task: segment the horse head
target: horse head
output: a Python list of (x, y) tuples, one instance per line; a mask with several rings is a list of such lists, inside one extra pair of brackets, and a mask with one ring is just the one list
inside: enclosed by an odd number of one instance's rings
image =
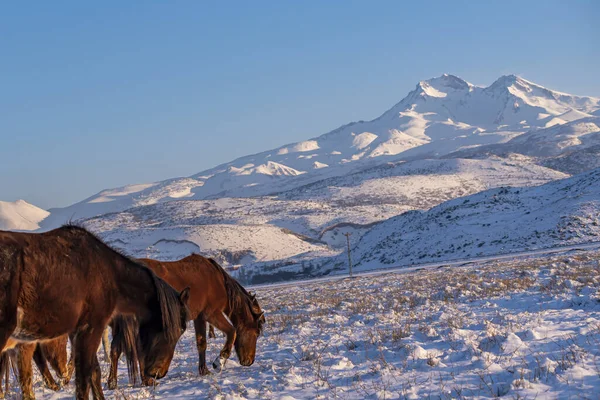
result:
[(235, 349), (241, 365), (245, 366), (249, 366), (253, 364), (255, 359), (257, 341), (263, 330), (263, 326), (266, 321), (264, 314), (254, 294), (249, 297), (248, 302), (244, 302), (243, 310), (239, 311), (236, 329), (237, 333), (235, 343)]
[(179, 293), (160, 279), (156, 277), (158, 292), (159, 308), (147, 319), (140, 323), (139, 331), (140, 363), (143, 367), (142, 376), (150, 378), (160, 379), (166, 375), (173, 357), (177, 342), (186, 330), (188, 315), (187, 303), (189, 298), (189, 287)]

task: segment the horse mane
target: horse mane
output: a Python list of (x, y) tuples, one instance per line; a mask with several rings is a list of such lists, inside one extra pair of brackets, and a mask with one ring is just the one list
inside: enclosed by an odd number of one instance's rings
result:
[(54, 230), (62, 230), (70, 232), (75, 234), (79, 233), (80, 234), (89, 236), (104, 244), (104, 245), (108, 247), (115, 252), (123, 256), (128, 258), (127, 256), (109, 246), (96, 234), (87, 229), (82, 222), (72, 221), (70, 220), (64, 224)]
[(150, 271), (152, 271), (144, 265), (125, 253), (121, 250), (115, 248), (109, 245), (101, 238), (95, 233), (87, 229), (82, 223), (69, 221), (58, 228), (54, 230), (61, 230), (69, 232), (72, 234), (77, 234), (86, 236), (90, 237), (98, 242), (104, 246), (110, 251), (120, 257), (126, 260), (144, 268)]
[(163, 329), (168, 340), (174, 341), (179, 337), (180, 329), (182, 325), (182, 317), (180, 311), (181, 303), (178, 292), (155, 274), (152, 270), (143, 264), (108, 245), (102, 239), (82, 225), (77, 223), (69, 222), (63, 225), (59, 229), (90, 236), (132, 266), (140, 268), (149, 274), (154, 284), (160, 306)]
[[(180, 311), (181, 307), (181, 302), (178, 292), (164, 281), (158, 277), (155, 273), (148, 268), (144, 267), (152, 276), (156, 289), (161, 311), (163, 327), (166, 336), (169, 341), (175, 341), (179, 338), (181, 326), (188, 321), (182, 321), (182, 316)], [(185, 304), (186, 310), (187, 315), (187, 307)]]
[(213, 258), (208, 258), (209, 262), (223, 275), (228, 301), (232, 313), (245, 305), (247, 306), (254, 317), (258, 314), (254, 313), (252, 296), (240, 283), (229, 275), (220, 264), (218, 264)]

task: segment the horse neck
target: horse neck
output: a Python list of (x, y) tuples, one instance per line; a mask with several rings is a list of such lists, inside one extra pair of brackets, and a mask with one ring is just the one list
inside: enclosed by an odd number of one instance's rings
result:
[(145, 268), (128, 260), (119, 264), (116, 269), (116, 281), (118, 289), (117, 312), (125, 314), (134, 314), (139, 317), (143, 318), (151, 312), (151, 304), (157, 297), (157, 290), (151, 272)]

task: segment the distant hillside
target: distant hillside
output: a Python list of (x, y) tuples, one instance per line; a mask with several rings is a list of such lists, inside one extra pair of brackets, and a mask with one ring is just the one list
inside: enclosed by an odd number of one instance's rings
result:
[(353, 251), (359, 266), (365, 268), (387, 265), (400, 265), (525, 250), (594, 241), (600, 241), (600, 168), (573, 177), (530, 188), (497, 188), (446, 202), (427, 211), (411, 211), (378, 224), (364, 235)]
[(8, 202), (0, 201), (0, 230), (35, 230), (39, 228), (39, 223), (45, 219), (50, 213), (46, 211), (28, 203), (23, 200), (18, 200), (14, 202)]

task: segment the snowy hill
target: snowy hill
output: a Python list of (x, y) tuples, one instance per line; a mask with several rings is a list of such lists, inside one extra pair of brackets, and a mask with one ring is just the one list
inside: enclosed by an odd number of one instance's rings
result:
[[(526, 138), (538, 135), (541, 129), (564, 125), (569, 129), (571, 121), (588, 121), (586, 126), (582, 123), (573, 128), (578, 132), (593, 130), (593, 120), (600, 111), (600, 99), (570, 95), (554, 91), (513, 75), (501, 77), (488, 87), (476, 86), (452, 75), (443, 76), (420, 82), (405, 98), (374, 120), (351, 123), (323, 135), (260, 153), (244, 157), (185, 178), (178, 178), (156, 183), (135, 185), (104, 191), (70, 207), (50, 210), (52, 214), (41, 226), (45, 229), (52, 228), (67, 220), (87, 218), (106, 213), (122, 211), (131, 207), (181, 199), (200, 199), (262, 196), (291, 190), (326, 179), (345, 176), (367, 168), (396, 161), (441, 157), (457, 151), (508, 142), (523, 147), (531, 146)], [(553, 142), (552, 134), (562, 135), (560, 129), (549, 132), (545, 141)], [(516, 141), (521, 135), (525, 136), (522, 143)]]
[(403, 265), (438, 260), (463, 258), (521, 250), (529, 248), (541, 248), (590, 241), (600, 241), (600, 168), (573, 177), (530, 188), (496, 188), (473, 195), (448, 201), (427, 211), (414, 211), (397, 216), (377, 225), (364, 235), (353, 251), (362, 268), (377, 267), (388, 264)]
[(180, 258), (194, 251), (213, 256), (229, 265), (249, 265), (262, 262), (289, 262), (335, 256), (346, 242), (340, 242), (340, 232), (348, 230), (348, 223), (355, 224), (355, 240), (368, 229), (369, 225), (397, 215), (408, 210), (427, 209), (447, 200), (503, 185), (520, 186), (537, 185), (567, 176), (537, 165), (499, 160), (421, 160), (411, 162), (397, 162), (369, 168), (343, 177), (331, 178), (273, 196), (171, 201), (130, 208), (122, 212), (107, 214), (86, 220), (84, 224), (111, 243), (138, 257), (153, 257), (167, 259)]
[(18, 200), (14, 202), (8, 202), (0, 201), (0, 230), (35, 230), (39, 228), (39, 223), (50, 214), (46, 211), (28, 203), (23, 200)]
[(451, 154), (446, 157), (450, 158), (459, 157), (484, 158), (494, 155), (502, 157), (508, 157), (513, 154), (521, 154), (530, 157), (533, 162), (568, 173), (578, 173), (600, 166), (600, 118), (595, 116), (587, 117), (542, 129), (532, 130), (505, 143), (483, 146), (476, 148), (462, 150)]
[(190, 197), (192, 188), (203, 184), (192, 178), (176, 178), (169, 180), (148, 184), (135, 184), (113, 189), (105, 190), (80, 202), (65, 208), (56, 208), (48, 210), (51, 214), (42, 224), (42, 229), (47, 230), (57, 227), (70, 220), (81, 220), (103, 214), (122, 211), (132, 207), (156, 203)]

